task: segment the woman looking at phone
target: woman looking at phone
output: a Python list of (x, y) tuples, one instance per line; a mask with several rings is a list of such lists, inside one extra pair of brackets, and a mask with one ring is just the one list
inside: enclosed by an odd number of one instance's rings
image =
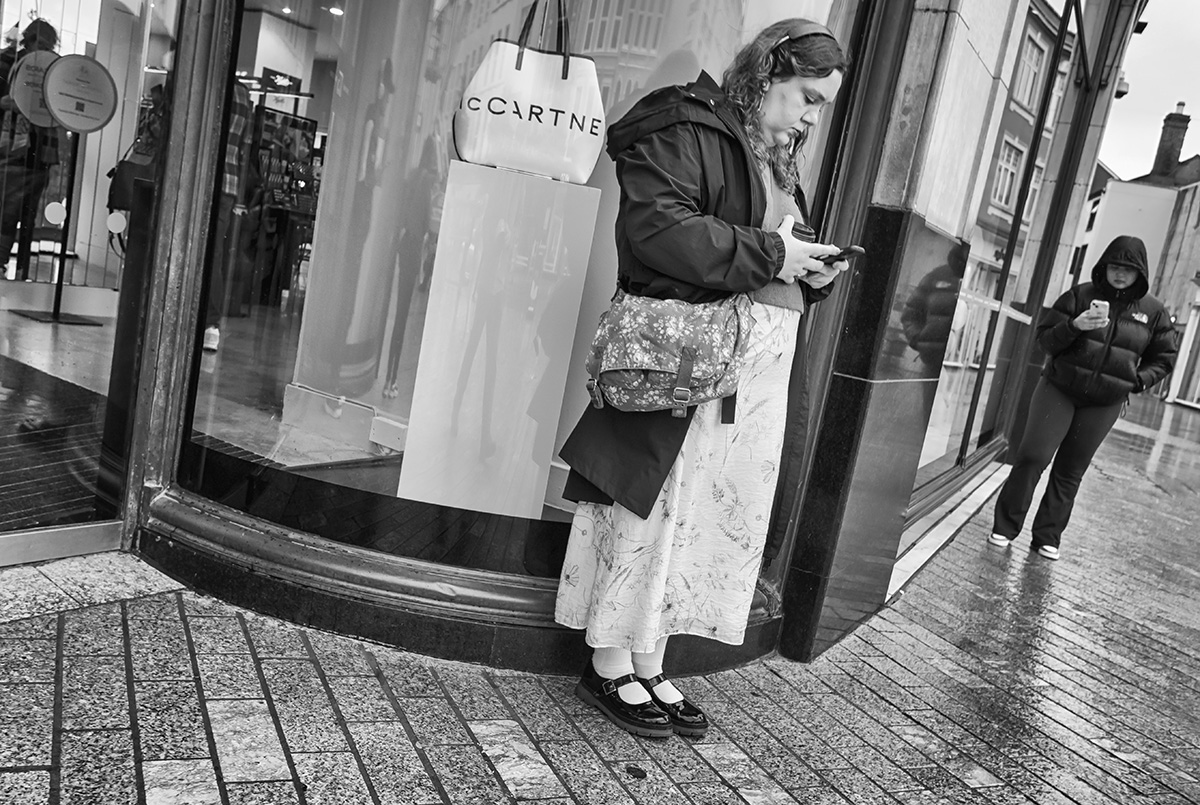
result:
[(704, 72), (694, 83), (652, 91), (608, 129), (608, 154), (615, 160), (620, 196), (616, 225), (617, 281), (627, 294), (700, 303), (750, 293), (752, 322), (746, 360), (739, 373), (735, 421), (724, 422), (721, 399), (690, 407), (682, 419), (668, 411), (622, 412), (610, 405), (588, 408), (559, 453), (572, 469), (563, 496), (578, 501), (557, 597), (556, 621), (582, 631), (593, 652), (575, 692), (621, 728), (642, 736), (704, 735), (709, 721), (662, 673), (668, 637), (688, 633), (735, 645), (742, 643), (763, 555), (783, 450), (794, 356), (803, 357), (802, 317), (807, 307), (828, 295), (833, 278), (848, 267), (835, 245), (816, 243), (811, 229), (792, 230), (807, 217), (798, 183), (798, 152), (841, 87), (848, 60), (826, 26), (791, 18), (765, 28), (735, 56), (720, 85)]
[(1042, 376), (1031, 398), (1026, 427), (1013, 462), (1013, 468), (997, 499), (990, 544), (1006, 547), (1019, 535), (1041, 474), (1054, 458), (1050, 480), (1033, 522), (1031, 549), (1046, 559), (1058, 560), (1061, 535), (1069, 520), (1078, 488), (1092, 458), (1123, 410), (1129, 394), (1144, 391), (1162, 380), (1173, 368), (1177, 350), (1174, 328), (1162, 303), (1148, 293), (1149, 279), (1145, 246), (1138, 237), (1119, 236), (1110, 243), (1090, 273), (1092, 281), (1069, 289), (1044, 313), (1037, 327), (1038, 341), (1048, 355)]

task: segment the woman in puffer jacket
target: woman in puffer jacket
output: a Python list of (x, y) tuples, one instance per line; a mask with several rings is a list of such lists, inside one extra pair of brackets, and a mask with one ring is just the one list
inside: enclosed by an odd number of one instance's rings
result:
[(1065, 291), (1042, 317), (1037, 329), (1039, 343), (1048, 355), (1042, 377), (1031, 398), (1027, 424), (1009, 476), (997, 498), (990, 544), (1007, 547), (1020, 532), (1041, 474), (1054, 458), (1050, 480), (1032, 524), (1032, 549), (1046, 559), (1058, 559), (1062, 532), (1068, 523), (1080, 483), (1094, 455), (1120, 415), (1130, 393), (1138, 393), (1160, 382), (1173, 368), (1177, 351), (1174, 328), (1162, 303), (1148, 293), (1149, 279), (1145, 246), (1138, 237), (1119, 236), (1110, 243), (1092, 270), (1091, 281)]

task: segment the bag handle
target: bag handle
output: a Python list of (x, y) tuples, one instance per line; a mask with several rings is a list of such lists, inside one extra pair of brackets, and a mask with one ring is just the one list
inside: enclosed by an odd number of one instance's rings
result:
[[(556, 47), (554, 52), (561, 53), (563, 58), (562, 79), (566, 80), (569, 76), (570, 52), (569, 20), (566, 13), (565, 0), (558, 0), (558, 17), (556, 33)], [(524, 52), (527, 47), (531, 33), (535, 16), (540, 4), (540, 0), (534, 0), (530, 7), (517, 40), (518, 50), (516, 65), (518, 72), (522, 67)]]

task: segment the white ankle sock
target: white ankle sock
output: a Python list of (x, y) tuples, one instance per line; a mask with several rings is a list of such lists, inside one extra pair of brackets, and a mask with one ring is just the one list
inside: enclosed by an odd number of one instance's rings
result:
[[(634, 672), (640, 679), (649, 679), (663, 673), (663, 661), (668, 637), (663, 637), (657, 643), (654, 651), (647, 653), (632, 653), (631, 661)], [(682, 701), (684, 697), (669, 680), (664, 680), (654, 687), (654, 694), (664, 703), (671, 704)]]
[[(626, 649), (608, 647), (594, 648), (592, 661), (593, 667), (598, 675), (606, 679), (615, 679), (635, 672), (631, 657), (631, 652)], [(649, 693), (640, 683), (635, 682), (620, 686), (617, 691), (622, 700), (630, 704), (640, 704), (650, 701)]]

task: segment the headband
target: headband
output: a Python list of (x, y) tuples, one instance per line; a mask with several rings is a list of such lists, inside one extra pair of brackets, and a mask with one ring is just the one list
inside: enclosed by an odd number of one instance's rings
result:
[(837, 41), (832, 32), (825, 26), (809, 20), (801, 19), (796, 19), (791, 21), (787, 32), (772, 46), (772, 50), (788, 41), (814, 35), (826, 36)]

